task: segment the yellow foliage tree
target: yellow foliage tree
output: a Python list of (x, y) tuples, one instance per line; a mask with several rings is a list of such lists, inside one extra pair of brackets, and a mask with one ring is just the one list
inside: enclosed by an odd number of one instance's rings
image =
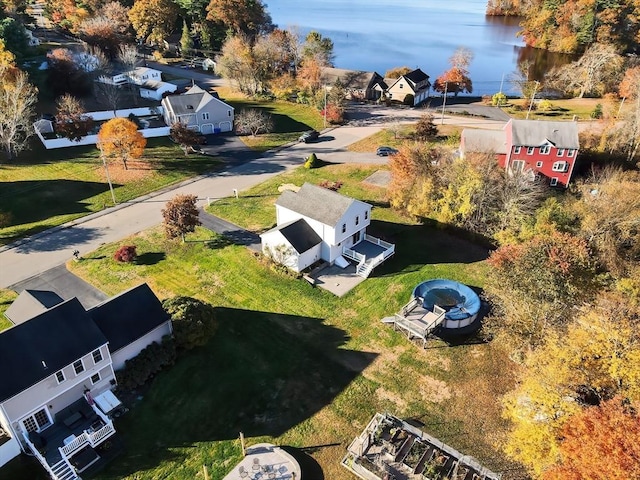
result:
[(136, 0), (128, 15), (138, 39), (151, 42), (159, 45), (172, 30), (176, 21), (179, 11), (177, 5), (170, 0)]
[(14, 65), (15, 57), (10, 51), (6, 50), (4, 41), (0, 38), (0, 66), (10, 66)]
[(108, 158), (115, 158), (122, 161), (126, 171), (127, 167), (127, 162), (131, 159), (136, 159), (141, 157), (144, 151), (146, 144), (146, 140), (140, 132), (138, 132), (136, 124), (125, 118), (113, 118), (104, 124), (99, 131), (97, 146), (101, 149), (101, 154)]
[(543, 345), (528, 355), (525, 364), (525, 371), (518, 387), (504, 398), (504, 416), (513, 423), (504, 451), (514, 459), (523, 463), (533, 473), (538, 476), (558, 464), (561, 458), (560, 445), (562, 430), (572, 416), (593, 405), (597, 405), (616, 396), (635, 402), (640, 399), (640, 309), (621, 295), (602, 294), (596, 305), (583, 309), (565, 333), (553, 332)]

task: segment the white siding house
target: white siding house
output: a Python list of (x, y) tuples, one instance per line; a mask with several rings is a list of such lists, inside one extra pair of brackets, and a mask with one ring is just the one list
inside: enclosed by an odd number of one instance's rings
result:
[(425, 101), (428, 97), (430, 85), (429, 76), (418, 68), (413, 71), (401, 76), (394, 81), (390, 80), (385, 80), (389, 85), (387, 92), (390, 99), (407, 104), (407, 99), (413, 97), (411, 105), (416, 106)]
[[(0, 467), (23, 451), (35, 456), (53, 479), (75, 480), (82, 470), (100, 458), (94, 450), (92, 456), (86, 454), (116, 433), (111, 419), (94, 405), (92, 399), (110, 389), (118, 382), (114, 369), (127, 359), (133, 357), (152, 342), (171, 332), (170, 318), (164, 311), (160, 302), (147, 285), (143, 284), (104, 302), (87, 311), (76, 298), (59, 302), (53, 296), (30, 290), (13, 310), (12, 315), (17, 324), (0, 334), (0, 425), (5, 434), (0, 434)], [(44, 311), (40, 311), (33, 302), (49, 300), (53, 305), (42, 304)], [(24, 317), (32, 310), (36, 315), (28, 320)], [(112, 352), (117, 356), (117, 362), (112, 357)]]
[(193, 86), (185, 93), (178, 95), (169, 95), (162, 99), (163, 112), (165, 123), (169, 126), (177, 122), (181, 122), (187, 127), (205, 134), (228, 132), (233, 131), (234, 113), (234, 108), (205, 91), (197, 86)]
[(298, 272), (321, 259), (329, 263), (347, 264), (343, 256), (357, 262), (357, 273), (366, 277), (379, 264), (394, 253), (394, 246), (365, 234), (371, 220), (371, 205), (345, 196), (325, 188), (305, 183), (298, 192), (284, 191), (276, 203), (276, 217), (277, 227), (261, 235), (263, 252), (268, 255), (291, 246), (293, 251), (284, 263)]
[(170, 82), (166, 82), (162, 81), (161, 71), (146, 67), (137, 67), (132, 70), (123, 72), (116, 73), (109, 77), (105, 76), (99, 77), (98, 81), (105, 83), (111, 83), (115, 85), (123, 85), (130, 84), (137, 85), (140, 89), (140, 97), (147, 98), (159, 101), (168, 93), (174, 93), (177, 89), (177, 85)]

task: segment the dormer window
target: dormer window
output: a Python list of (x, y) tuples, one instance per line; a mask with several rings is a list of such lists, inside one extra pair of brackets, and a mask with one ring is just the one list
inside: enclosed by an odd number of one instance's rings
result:
[(540, 147), (540, 154), (544, 155), (548, 155), (550, 153), (550, 149), (551, 147), (547, 145)]
[(565, 149), (563, 148), (559, 148), (557, 151), (557, 156), (560, 157), (564, 156)]
[(76, 375), (80, 374), (81, 373), (85, 370), (82, 360), (80, 359), (73, 363), (74, 373), (75, 371)]
[(65, 381), (65, 376), (63, 371), (61, 370), (57, 372), (56, 372), (55, 376), (58, 383), (59, 384)]
[(567, 152), (567, 157), (573, 157), (575, 154), (575, 149), (568, 149)]
[(523, 147), (519, 146), (515, 146), (514, 149), (514, 154), (520, 154), (521, 152), (521, 148)]
[(527, 155), (533, 155), (534, 151), (535, 151), (535, 147), (527, 147)]

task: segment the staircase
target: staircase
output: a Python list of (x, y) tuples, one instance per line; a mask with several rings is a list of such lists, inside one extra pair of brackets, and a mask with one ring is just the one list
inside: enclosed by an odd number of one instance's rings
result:
[(356, 275), (366, 278), (369, 276), (374, 267), (374, 263), (372, 262), (368, 262), (364, 261), (360, 263), (359, 263), (356, 268)]
[(55, 480), (81, 480), (71, 465), (66, 459), (62, 459), (61, 461), (51, 466), (51, 470)]

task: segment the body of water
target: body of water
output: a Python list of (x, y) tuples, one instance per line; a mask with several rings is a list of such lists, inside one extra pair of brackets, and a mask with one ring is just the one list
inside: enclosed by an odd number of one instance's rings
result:
[(474, 88), (473, 95), (492, 94), (498, 92), (503, 82), (502, 92), (516, 94), (507, 78), (516, 70), (518, 62), (531, 57), (547, 66), (548, 56), (526, 49), (517, 33), (520, 29), (517, 18), (491, 17), (485, 16), (486, 0), (460, 0), (447, 2), (428, 0), (266, 0), (268, 10), (274, 22), (281, 28), (296, 26), (302, 35), (314, 29), (334, 41), (335, 67), (355, 70), (376, 71), (383, 75), (388, 69), (399, 66), (418, 67), (430, 76), (432, 81), (450, 67), (448, 60), (457, 48), (462, 46), (472, 50), (474, 57), (469, 69)]

